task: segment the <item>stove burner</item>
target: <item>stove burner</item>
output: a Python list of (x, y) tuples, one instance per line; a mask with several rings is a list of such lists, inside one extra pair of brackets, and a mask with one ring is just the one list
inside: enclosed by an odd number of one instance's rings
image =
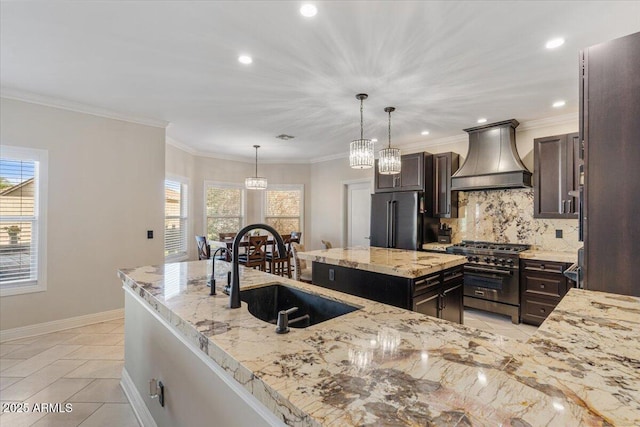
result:
[(475, 249), (484, 249), (492, 251), (500, 251), (511, 252), (515, 253), (523, 251), (529, 249), (530, 245), (522, 244), (494, 243), (492, 242), (474, 241), (463, 241), (460, 243), (452, 245), (454, 248)]

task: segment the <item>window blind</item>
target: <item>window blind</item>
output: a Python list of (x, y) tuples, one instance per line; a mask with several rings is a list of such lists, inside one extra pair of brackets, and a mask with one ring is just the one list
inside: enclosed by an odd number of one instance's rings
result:
[(37, 284), (38, 274), (38, 209), (37, 202), (38, 184), (38, 161), (4, 158), (0, 158), (0, 285), (16, 286), (33, 284)]
[(187, 252), (187, 203), (186, 184), (177, 181), (165, 180), (165, 257), (175, 257), (186, 256)]

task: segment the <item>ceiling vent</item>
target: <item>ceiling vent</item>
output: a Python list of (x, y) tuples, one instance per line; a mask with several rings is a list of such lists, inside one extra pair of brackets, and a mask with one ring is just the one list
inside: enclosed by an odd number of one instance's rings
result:
[(295, 136), (293, 136), (285, 134), (281, 134), (275, 137), (278, 139), (280, 139), (286, 141), (290, 140), (295, 138)]

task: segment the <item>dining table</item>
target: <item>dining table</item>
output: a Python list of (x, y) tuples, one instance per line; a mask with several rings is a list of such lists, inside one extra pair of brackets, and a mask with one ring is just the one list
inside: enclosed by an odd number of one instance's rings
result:
[[(235, 238), (228, 238), (217, 240), (211, 240), (210, 244), (212, 252), (216, 249), (220, 247), (225, 247), (229, 250), (226, 252), (226, 261), (231, 262), (231, 252), (233, 248), (233, 243)], [(241, 248), (249, 246), (249, 236), (245, 235), (241, 240), (239, 244)], [(273, 236), (269, 236), (265, 246), (272, 247), (275, 241)], [(291, 238), (291, 242), (300, 243), (300, 238)]]

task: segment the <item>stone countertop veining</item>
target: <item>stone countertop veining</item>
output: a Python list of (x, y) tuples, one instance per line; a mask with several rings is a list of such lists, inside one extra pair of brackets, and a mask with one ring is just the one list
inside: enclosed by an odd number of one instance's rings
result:
[(577, 251), (573, 252), (567, 252), (551, 251), (530, 249), (525, 251), (520, 252), (519, 255), (521, 259), (526, 259), (561, 262), (574, 264), (573, 263), (577, 262)]
[(422, 249), (426, 251), (436, 251), (444, 253), (446, 253), (446, 249), (451, 246), (453, 246), (453, 243), (445, 243), (433, 242), (431, 243), (426, 243), (422, 245)]
[(374, 272), (395, 276), (410, 278), (416, 278), (466, 263), (466, 257), (456, 255), (432, 253), (428, 252), (374, 247), (349, 247), (347, 248), (337, 248), (309, 251), (298, 253), (301, 259)]
[(192, 344), (210, 357), (288, 425), (303, 426), (404, 425), (477, 426), (598, 426), (607, 425), (630, 426), (640, 424), (639, 362), (640, 346), (640, 299), (572, 289), (530, 343), (522, 343), (497, 335), (345, 294), (252, 270), (240, 269), (242, 289), (278, 282), (362, 307), (352, 313), (303, 329), (294, 329), (287, 335), (276, 335), (273, 326), (250, 316), (244, 303), (240, 309), (228, 309), (228, 297), (220, 292), (230, 265), (216, 260), (218, 295), (211, 297), (206, 285), (211, 260), (122, 269), (119, 273), (125, 287), (130, 288)]

